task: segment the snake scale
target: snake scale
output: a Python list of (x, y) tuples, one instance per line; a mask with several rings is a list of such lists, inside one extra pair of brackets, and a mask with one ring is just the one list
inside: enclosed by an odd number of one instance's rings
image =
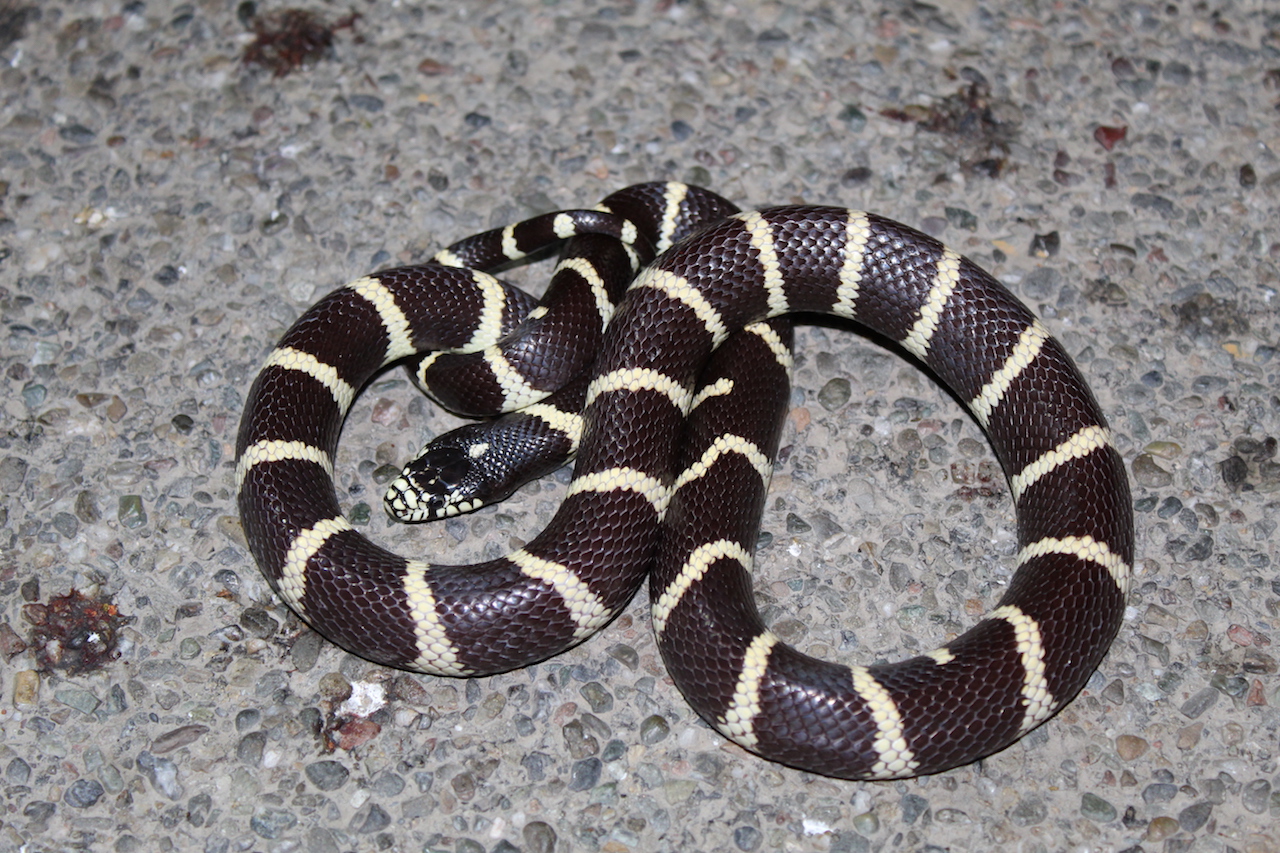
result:
[[(506, 402), (534, 406), (552, 390), (539, 371), (556, 359), (525, 346), (502, 349), (531, 323), (547, 324), (553, 312), (492, 277), (459, 264), (469, 259), (466, 241), (429, 264), (373, 272), (330, 294), (301, 316), (275, 348), (250, 390), (237, 444), (237, 496), (249, 546), (275, 591), (316, 630), (355, 654), (395, 667), (455, 677), (496, 673), (536, 662), (584, 640), (616, 616), (646, 577), (650, 578), (653, 624), (668, 672), (697, 713), (723, 735), (767, 758), (835, 778), (890, 779), (932, 773), (975, 760), (1005, 747), (1061, 709), (1084, 686), (1119, 630), (1134, 557), (1129, 483), (1103, 414), (1069, 355), (1032, 313), (985, 271), (923, 233), (873, 214), (816, 205), (774, 207), (741, 213), (693, 204), (716, 196), (678, 183), (629, 187), (633, 214), (600, 208), (540, 216), (523, 227), (537, 245), (597, 234), (642, 267), (615, 311), (580, 257), (561, 264), (611, 318), (583, 370), (576, 466), (564, 502), (546, 529), (517, 552), (479, 565), (452, 566), (402, 558), (373, 544), (341, 515), (332, 476), (341, 425), (359, 388), (388, 364), (438, 351), (478, 353)], [(794, 312), (825, 313), (856, 321), (897, 342), (952, 390), (986, 432), (1009, 481), (1017, 513), (1018, 567), (997, 607), (970, 630), (931, 653), (894, 663), (852, 667), (816, 660), (785, 644), (761, 622), (751, 593), (751, 562), (786, 395), (788, 327), (760, 322)], [(499, 232), (506, 258), (523, 254), (519, 225)], [(707, 365), (720, 345), (743, 349)]]

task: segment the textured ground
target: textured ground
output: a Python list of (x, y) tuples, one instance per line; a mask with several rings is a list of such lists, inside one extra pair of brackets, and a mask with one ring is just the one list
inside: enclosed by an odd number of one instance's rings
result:
[[(0, 850), (720, 851), (1013, 850), (1280, 850), (1277, 510), (1280, 377), (1276, 296), (1280, 258), (1280, 16), (1261, 0), (1212, 3), (736, 3), (669, 2), (362, 3), (325, 58), (282, 77), (240, 64), (253, 33), (231, 2), (0, 0), (0, 298), (4, 400), (0, 453)], [(376, 267), (417, 260), (460, 236), (546, 210), (587, 205), (627, 183), (667, 177), (701, 183), (745, 205), (802, 201), (866, 207), (926, 229), (990, 268), (1041, 314), (1074, 355), (1109, 414), (1133, 480), (1139, 551), (1127, 622), (1100, 671), (1066, 712), (1003, 754), (932, 778), (880, 785), (837, 782), (773, 766), (730, 745), (693, 717), (660, 666), (643, 597), (596, 639), (541, 666), (474, 682), (407, 676), (351, 658), (307, 631), (270, 593), (242, 543), (233, 497), (233, 440), (247, 386), (279, 333), (321, 293)], [(978, 428), (912, 364), (847, 330), (823, 327), (802, 334), (794, 403), (768, 513), (757, 595), (777, 633), (813, 652), (864, 663), (929, 649), (975, 621), (1007, 582), (1014, 542), (1009, 493)], [(345, 432), (337, 477), (364, 529), (403, 552), (438, 558), (502, 552), (536, 532), (564, 492), (565, 475), (528, 489), (507, 505), (432, 528), (392, 529), (377, 506), (385, 468), (452, 423), (391, 371), (363, 393)], [(116, 660), (58, 642), (53, 621), (64, 611), (104, 639), (121, 615)], [(81, 611), (61, 597), (73, 589), (115, 602)], [(316, 8), (334, 22), (347, 5)]]

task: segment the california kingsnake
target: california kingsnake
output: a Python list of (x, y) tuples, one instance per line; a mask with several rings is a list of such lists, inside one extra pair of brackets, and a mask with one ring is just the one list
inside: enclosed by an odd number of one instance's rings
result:
[[(639, 274), (608, 327), (586, 392), (585, 425), (567, 498), (544, 532), (513, 555), (476, 566), (443, 566), (402, 559), (367, 541), (341, 515), (331, 477), (341, 423), (357, 390), (383, 366), (416, 353), (473, 346), (528, 303), (485, 275), (439, 265), (386, 270), (357, 280), (320, 301), (287, 332), (251, 389), (238, 441), (237, 490), (248, 543), (273, 588), (316, 629), (355, 654), (389, 665), (444, 675), (475, 675), (519, 668), (581, 641), (616, 615), (651, 569), (654, 624), (669, 673), (696, 711), (724, 735), (770, 759), (835, 777), (885, 779), (937, 772), (1000, 750), (1057, 711), (1078, 692), (1105, 654), (1119, 627), (1134, 553), (1127, 476), (1098, 406), (1069, 357), (1032, 314), (983, 270), (923, 234), (874, 215), (834, 208), (792, 205), (725, 217), (662, 254)], [(794, 311), (822, 312), (853, 319), (891, 338), (924, 363), (962, 400), (987, 432), (1010, 481), (1018, 516), (1019, 566), (1004, 597), (987, 619), (937, 651), (899, 663), (852, 668), (816, 661), (784, 645), (761, 623), (752, 599), (749, 571), (776, 430), (759, 399), (740, 409), (735, 394), (691, 392), (715, 347), (748, 323)], [(685, 445), (681, 433), (690, 408), (695, 415)]]

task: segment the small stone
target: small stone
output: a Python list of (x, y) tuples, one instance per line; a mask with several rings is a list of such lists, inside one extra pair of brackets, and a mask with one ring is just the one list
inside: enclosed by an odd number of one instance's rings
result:
[(54, 515), (52, 523), (55, 530), (66, 539), (74, 539), (79, 529), (79, 522), (75, 515), (68, 512), (60, 512)]
[(331, 702), (340, 703), (346, 701), (352, 694), (352, 687), (347, 678), (338, 672), (329, 672), (320, 678), (318, 685), (320, 695)]
[(1212, 812), (1212, 803), (1206, 802), (1200, 802), (1192, 805), (1182, 810), (1178, 816), (1178, 823), (1182, 830), (1189, 833), (1194, 832), (1206, 824)]
[(1137, 456), (1131, 466), (1135, 481), (1144, 487), (1156, 489), (1169, 486), (1173, 480), (1172, 474), (1159, 466), (1150, 454), (1144, 453)]
[(155, 754), (162, 754), (192, 743), (209, 731), (208, 726), (194, 724), (179, 727), (159, 736), (153, 741), (151, 751)]
[(307, 778), (315, 787), (322, 791), (332, 791), (340, 788), (349, 780), (350, 772), (341, 762), (330, 760), (322, 760), (307, 765), (304, 771)]
[(28, 462), (16, 456), (9, 456), (0, 461), (0, 491), (8, 495), (13, 495), (20, 490), (29, 469)]
[(1179, 826), (1176, 820), (1167, 816), (1160, 816), (1153, 819), (1147, 828), (1145, 840), (1154, 843), (1161, 842), (1178, 832)]
[(1220, 695), (1218, 691), (1210, 687), (1206, 687), (1195, 694), (1184, 703), (1179, 710), (1185, 716), (1191, 719), (1195, 719), (1199, 717), (1216, 703)]
[(373, 802), (368, 802), (354, 814), (348, 826), (349, 830), (358, 834), (371, 834), (380, 832), (391, 825), (391, 817), (381, 806)]
[(1116, 819), (1118, 813), (1113, 805), (1104, 799), (1089, 792), (1082, 794), (1080, 811), (1083, 816), (1096, 822), (1105, 823)]
[(598, 682), (593, 681), (583, 685), (579, 692), (587, 701), (593, 712), (600, 713), (606, 712), (612, 709), (614, 704), (613, 696)]
[(261, 717), (261, 712), (257, 709), (243, 709), (236, 715), (235, 722), (235, 727), (237, 732), (244, 732), (254, 728), (259, 724)]
[(323, 637), (314, 631), (304, 631), (293, 644), (291, 652), (294, 668), (300, 672), (308, 672), (315, 666), (324, 643)]
[(570, 779), (568, 786), (570, 790), (577, 791), (589, 790), (598, 784), (603, 766), (600, 758), (591, 757), (576, 762), (572, 765)]
[(266, 743), (266, 733), (262, 731), (254, 731), (246, 734), (237, 742), (236, 756), (239, 761), (247, 766), (256, 768), (261, 765)]
[(264, 609), (255, 607), (245, 608), (238, 623), (247, 630), (250, 635), (262, 639), (268, 639), (274, 635), (279, 627), (279, 622)]
[(117, 519), (125, 527), (129, 529), (135, 529), (147, 524), (147, 516), (140, 495), (124, 495), (119, 498), (118, 502)]
[(528, 853), (554, 853), (556, 847), (557, 835), (553, 828), (545, 822), (539, 821), (531, 821), (524, 826), (522, 833), (526, 848)]
[(76, 709), (87, 715), (91, 715), (101, 704), (100, 700), (90, 691), (78, 687), (66, 686), (54, 690), (54, 699), (60, 703)]
[(1266, 810), (1271, 796), (1272, 788), (1271, 784), (1267, 779), (1259, 778), (1245, 784), (1241, 791), (1241, 804), (1248, 811), (1255, 814), (1259, 814)]
[(819, 391), (817, 397), (819, 403), (828, 411), (835, 411), (845, 405), (851, 397), (851, 384), (846, 378), (837, 377), (827, 381)]
[(293, 813), (281, 808), (262, 807), (256, 810), (250, 821), (250, 827), (254, 833), (265, 839), (277, 839), (297, 824), (297, 818)]
[(96, 780), (81, 778), (72, 783), (67, 789), (63, 797), (63, 801), (73, 808), (88, 808), (96, 804), (105, 792), (103, 786)]
[(1046, 819), (1048, 812), (1047, 806), (1041, 798), (1033, 796), (1029, 796), (1021, 799), (1008, 814), (1013, 824), (1020, 827), (1036, 826)]
[[(865, 128), (867, 121), (867, 117), (864, 112), (854, 105), (850, 104), (844, 106), (837, 115), (837, 119), (845, 124), (851, 134), (860, 132)], [(856, 169), (851, 169), (850, 172), (859, 171)]]
[(8, 622), (2, 622), (0, 626), (0, 656), (8, 661), (27, 649), (27, 643), (13, 629)]
[(598, 739), (587, 733), (581, 720), (571, 720), (562, 727), (562, 734), (571, 757), (575, 759), (583, 759), (599, 752), (599, 743)]
[(881, 824), (878, 815), (874, 812), (864, 812), (854, 817), (852, 823), (854, 830), (865, 837), (870, 837), (879, 832)]
[(381, 726), (371, 720), (357, 719), (344, 724), (335, 734), (334, 740), (341, 749), (349, 751), (354, 749), (373, 739), (381, 732)]
[(1177, 794), (1177, 786), (1171, 783), (1157, 782), (1149, 785), (1144, 789), (1141, 796), (1145, 803), (1150, 805), (1168, 802), (1172, 800)]
[(26, 785), (31, 775), (31, 766), (20, 757), (14, 757), (6, 767), (5, 772), (5, 778), (10, 784), (17, 785)]
[(183, 789), (177, 778), (177, 767), (170, 759), (158, 758), (148, 751), (144, 751), (138, 755), (136, 761), (137, 767), (151, 782), (156, 791), (174, 801), (180, 799), (183, 793)]
[(664, 739), (669, 735), (670, 729), (669, 725), (663, 716), (655, 714), (644, 719), (640, 726), (640, 742), (647, 746), (656, 744)]
[(763, 837), (760, 831), (754, 827), (746, 825), (738, 827), (734, 830), (733, 837), (735, 846), (746, 853), (750, 853), (756, 850), (760, 847)]
[(619, 643), (611, 647), (607, 651), (608, 655), (632, 671), (636, 670), (639, 664), (639, 653), (631, 646)]
[(1121, 735), (1116, 738), (1117, 752), (1124, 761), (1132, 761), (1146, 753), (1151, 745), (1145, 739), (1132, 735)]

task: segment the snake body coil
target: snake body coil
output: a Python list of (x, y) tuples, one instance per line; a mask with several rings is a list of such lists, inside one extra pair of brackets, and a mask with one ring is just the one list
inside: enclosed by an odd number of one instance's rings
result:
[[(1039, 320), (988, 274), (927, 236), (875, 215), (828, 207), (789, 206), (727, 216), (665, 251), (640, 272), (607, 328), (585, 390), (584, 425), (572, 482), (562, 508), (541, 535), (509, 556), (470, 567), (408, 561), (373, 544), (341, 517), (331, 470), (341, 424), (359, 387), (388, 363), (434, 350), (481, 350), (501, 340), (529, 311), (529, 302), (489, 276), (441, 264), (386, 270), (357, 280), (320, 301), (287, 332), (251, 389), (238, 441), (237, 489), (247, 538), (260, 567), (283, 599), (319, 631), (355, 654), (392, 666), (445, 675), (489, 674), (536, 662), (584, 639), (614, 617), (648, 575), (659, 646), (674, 681), (701, 716), (726, 736), (773, 760), (832, 776), (880, 780), (930, 773), (968, 762), (1004, 747), (1056, 712), (1076, 694), (1102, 659), (1120, 625), (1134, 551), (1128, 483), (1102, 414), (1075, 366)], [(770, 325), (739, 338), (764, 381), (758, 387), (705, 372), (710, 354), (740, 328), (798, 310), (851, 318), (897, 341), (946, 383), (984, 428), (1009, 479), (1018, 515), (1019, 565), (1004, 597), (981, 623), (936, 651), (894, 664), (850, 668), (814, 660), (785, 645), (760, 622), (748, 575), (779, 425), (769, 385), (785, 376), (786, 350)], [(594, 228), (587, 216), (563, 215), (564, 236)], [(606, 215), (599, 230), (636, 242)]]

